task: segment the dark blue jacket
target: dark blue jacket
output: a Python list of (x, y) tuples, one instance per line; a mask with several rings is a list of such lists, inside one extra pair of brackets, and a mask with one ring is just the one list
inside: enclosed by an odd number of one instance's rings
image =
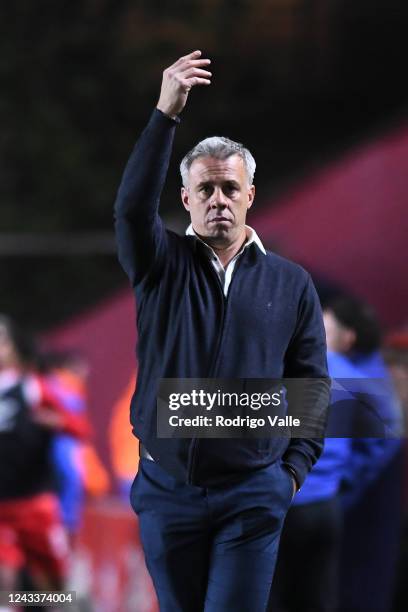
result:
[(309, 274), (299, 266), (270, 252), (263, 254), (255, 243), (247, 247), (237, 262), (227, 298), (223, 294), (219, 279), (195, 237), (178, 235), (165, 229), (158, 212), (160, 198), (167, 172), (177, 123), (156, 109), (133, 151), (124, 173), (115, 204), (115, 221), (119, 259), (133, 286), (137, 305), (139, 375), (131, 409), (131, 419), (135, 433), (158, 463), (175, 476), (193, 484), (209, 486), (281, 459), (295, 470), (300, 485), (320, 454), (323, 444), (321, 439), (303, 439), (273, 438), (269, 440), (211, 439), (165, 439), (156, 437), (156, 397), (160, 378), (238, 378), (327, 377), (325, 337), (319, 301)]

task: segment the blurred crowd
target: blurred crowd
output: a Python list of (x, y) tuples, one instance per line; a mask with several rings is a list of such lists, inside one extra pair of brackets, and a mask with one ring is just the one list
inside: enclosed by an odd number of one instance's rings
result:
[(88, 368), (85, 358), (74, 352), (45, 353), (38, 350), (33, 339), (8, 317), (1, 314), (0, 319), (0, 590), (62, 590), (66, 584), (70, 558), (81, 523), (81, 516), (86, 496), (101, 496), (110, 489), (109, 477), (92, 442), (92, 427), (87, 416), (86, 383)]
[[(323, 454), (294, 500), (287, 517), (281, 540), (277, 569), (270, 595), (268, 612), (397, 612), (407, 609), (408, 599), (404, 587), (404, 575), (408, 565), (408, 491), (405, 432), (408, 415), (408, 330), (395, 331), (384, 336), (372, 307), (355, 298), (342, 294), (322, 303), (327, 340), (329, 373), (333, 380), (332, 397), (325, 448)], [(128, 410), (135, 383), (134, 377), (112, 410), (110, 430), (111, 468), (107, 469), (98, 455), (87, 410), (87, 382), (89, 366), (84, 356), (74, 351), (40, 353), (32, 339), (7, 316), (0, 314), (0, 590), (60, 590), (66, 586), (70, 569), (70, 557), (75, 549), (87, 500), (114, 494), (126, 504), (135, 469), (135, 444), (130, 431)], [(371, 415), (369, 428), (364, 415), (365, 410)]]
[[(403, 589), (397, 580), (403, 519), (402, 491), (403, 485), (404, 432), (408, 406), (401, 391), (408, 374), (400, 371), (402, 352), (407, 353), (407, 345), (400, 354), (395, 352), (395, 340), (399, 334), (384, 338), (374, 311), (370, 306), (348, 295), (338, 295), (322, 305), (327, 340), (329, 373), (332, 378), (332, 393), (325, 447), (322, 455), (294, 500), (285, 523), (269, 605), (270, 612), (381, 612), (407, 609), (394, 593)], [(393, 382), (398, 370), (400, 380), (398, 385)]]

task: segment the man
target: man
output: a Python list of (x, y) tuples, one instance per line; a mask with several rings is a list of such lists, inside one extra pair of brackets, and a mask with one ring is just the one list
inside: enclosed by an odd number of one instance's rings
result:
[(343, 295), (328, 302), (324, 309), (324, 319), (327, 335), (329, 372), (334, 376), (342, 376), (343, 363), (347, 361), (360, 372), (362, 389), (367, 388), (369, 403), (372, 407), (373, 433), (366, 434), (361, 429), (372, 423), (365, 418), (357, 420), (358, 437), (351, 439), (351, 458), (343, 475), (341, 498), (344, 510), (340, 581), (340, 602), (339, 609), (354, 612), (365, 610), (384, 612), (392, 607), (401, 531), (401, 484), (402, 480), (401, 429), (401, 417), (400, 406), (387, 369), (381, 354), (381, 329), (375, 313), (369, 305), (354, 297)]
[[(211, 83), (210, 63), (198, 50), (180, 59), (164, 71), (159, 102), (126, 167), (115, 206), (119, 258), (133, 285), (138, 309), (138, 338), (139, 376), (131, 407), (134, 432), (141, 441), (141, 463), (131, 494), (132, 507), (137, 511), (146, 561), (154, 583), (162, 612), (264, 611), (266, 607), (282, 524), (295, 490), (300, 487), (322, 450), (322, 439), (199, 439), (161, 438), (157, 436), (156, 405), (160, 379), (208, 378), (245, 380), (290, 377), (323, 378), (327, 377), (324, 330), (318, 299), (309, 275), (300, 267), (265, 250), (255, 231), (245, 225), (247, 210), (253, 205), (255, 160), (246, 148), (226, 138), (214, 137), (201, 142), (182, 160), (182, 201), (192, 220), (184, 238), (165, 229), (157, 211), (171, 154), (174, 132), (192, 87)], [(307, 407), (320, 403), (315, 393), (305, 400)], [(322, 380), (320, 393), (327, 399), (327, 382)]]
[[(364, 378), (364, 374), (355, 367), (347, 355), (355, 342), (357, 334), (351, 329), (341, 325), (330, 309), (322, 309), (326, 333), (328, 369), (330, 375), (337, 380), (332, 387), (332, 395), (324, 450), (289, 510), (282, 533), (278, 558), (268, 610), (272, 612), (335, 612), (339, 610), (339, 590), (341, 545), (344, 538), (341, 491), (344, 480), (360, 495), (366, 486), (374, 457), (367, 453), (362, 465), (353, 461), (353, 424), (360, 412), (366, 407), (352, 391), (361, 390), (350, 384), (355, 379)], [(364, 389), (367, 385), (358, 385)]]

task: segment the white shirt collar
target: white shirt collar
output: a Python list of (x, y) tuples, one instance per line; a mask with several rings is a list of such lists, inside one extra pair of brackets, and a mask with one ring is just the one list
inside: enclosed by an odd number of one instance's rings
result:
[[(242, 251), (254, 242), (258, 247), (264, 255), (266, 255), (266, 251), (259, 237), (254, 229), (247, 225), (245, 225), (246, 235), (247, 239), (244, 245)], [(191, 223), (186, 230), (186, 235), (195, 237), (203, 243), (212, 250), (195, 232)]]

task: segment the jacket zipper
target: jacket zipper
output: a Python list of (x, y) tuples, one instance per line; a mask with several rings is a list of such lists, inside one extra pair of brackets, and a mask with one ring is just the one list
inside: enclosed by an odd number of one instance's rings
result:
[[(224, 332), (225, 316), (227, 308), (227, 302), (228, 296), (226, 297), (218, 275), (210, 262), (208, 262), (211, 269), (211, 273), (215, 276), (218, 286), (221, 292), (222, 300), (222, 313), (221, 326), (214, 358), (212, 362), (208, 378), (213, 378), (220, 351), (221, 343)], [(197, 461), (200, 438), (193, 438), (191, 443), (192, 447), (191, 452), (191, 459), (187, 479), (188, 484), (193, 485), (194, 483), (194, 471)], [(235, 266), (229, 287), (228, 293), (230, 296), (232, 283), (242, 258), (239, 258), (235, 265)]]

